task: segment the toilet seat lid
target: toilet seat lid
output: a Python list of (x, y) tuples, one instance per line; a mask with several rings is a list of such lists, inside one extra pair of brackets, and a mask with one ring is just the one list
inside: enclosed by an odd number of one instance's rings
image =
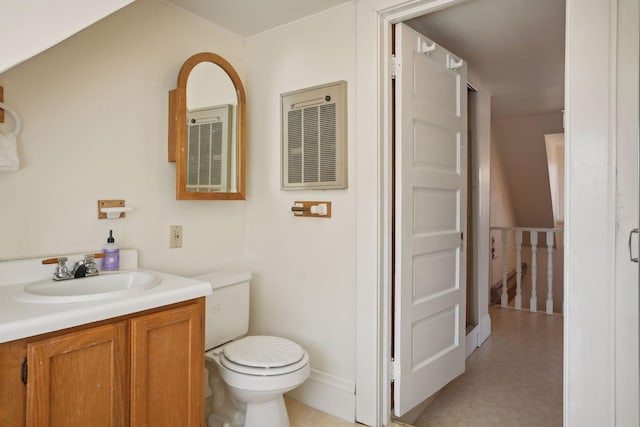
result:
[(254, 368), (278, 368), (294, 364), (300, 361), (306, 353), (297, 343), (284, 338), (268, 336), (249, 336), (236, 341), (231, 342), (223, 347), (222, 352), (225, 359), (236, 364)]

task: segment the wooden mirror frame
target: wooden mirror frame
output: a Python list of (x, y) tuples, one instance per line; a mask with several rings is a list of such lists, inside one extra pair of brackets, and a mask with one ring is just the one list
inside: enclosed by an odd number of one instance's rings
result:
[[(168, 157), (170, 162), (176, 162), (176, 200), (244, 200), (246, 196), (245, 155), (246, 144), (245, 137), (246, 98), (244, 89), (238, 74), (229, 62), (218, 55), (206, 52), (202, 52), (194, 55), (187, 59), (179, 71), (177, 82), (177, 88), (169, 92), (169, 132)], [(236, 116), (236, 182), (237, 192), (195, 192), (186, 190), (186, 160), (187, 156), (186, 97), (187, 80), (194, 67), (203, 62), (210, 62), (222, 68), (230, 78), (235, 88), (238, 102)]]

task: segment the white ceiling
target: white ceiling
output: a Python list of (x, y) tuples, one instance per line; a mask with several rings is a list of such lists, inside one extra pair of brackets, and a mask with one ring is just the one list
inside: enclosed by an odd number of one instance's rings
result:
[(166, 0), (166, 1), (195, 14), (209, 21), (217, 24), (243, 37), (249, 37), (279, 26), (321, 12), (352, 0)]
[(565, 0), (474, 0), (435, 13), (408, 21), (409, 25), (468, 61), (470, 72), (492, 95), (492, 116), (496, 118), (562, 111), (564, 104), (564, 56)]
[[(492, 93), (493, 118), (535, 114), (562, 110), (564, 86), (564, 38), (565, 0), (472, 0), (459, 5), (409, 21), (408, 24), (468, 61), (472, 76), (476, 76), (484, 87)], [(331, 8), (352, 0), (165, 0), (177, 6), (225, 28), (243, 37), (250, 37), (276, 27)]]

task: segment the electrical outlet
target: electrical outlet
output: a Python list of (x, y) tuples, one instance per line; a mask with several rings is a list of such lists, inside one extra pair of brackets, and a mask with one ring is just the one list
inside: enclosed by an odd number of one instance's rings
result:
[(182, 239), (183, 229), (182, 225), (171, 225), (170, 228), (169, 244), (169, 248), (182, 248)]

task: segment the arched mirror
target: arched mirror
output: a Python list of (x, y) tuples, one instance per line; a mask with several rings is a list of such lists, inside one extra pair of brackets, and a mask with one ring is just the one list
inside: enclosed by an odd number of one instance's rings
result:
[(181, 200), (240, 200), (245, 198), (245, 94), (240, 78), (232, 66), (223, 58), (215, 54), (206, 52), (194, 55), (185, 61), (178, 74), (177, 88), (169, 92), (169, 161), (176, 161), (176, 199)]

